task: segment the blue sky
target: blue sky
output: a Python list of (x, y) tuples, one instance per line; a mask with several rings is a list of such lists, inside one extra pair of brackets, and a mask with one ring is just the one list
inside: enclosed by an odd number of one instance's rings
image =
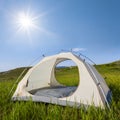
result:
[[(79, 50), (83, 54), (84, 54), (90, 58), (98, 64), (110, 62), (120, 59), (120, 1), (118, 0), (0, 0), (0, 71), (2, 71), (14, 68), (21, 66), (27, 66), (34, 60), (43, 54), (47, 55), (45, 56), (52, 55), (58, 53), (62, 49), (66, 50), (70, 50), (71, 48), (75, 50)], [(21, 12), (26, 12), (29, 11), (30, 16), (36, 17), (35, 24), (39, 29), (35, 28), (31, 28), (29, 36), (24, 30), (19, 31), (17, 20), (18, 14)]]

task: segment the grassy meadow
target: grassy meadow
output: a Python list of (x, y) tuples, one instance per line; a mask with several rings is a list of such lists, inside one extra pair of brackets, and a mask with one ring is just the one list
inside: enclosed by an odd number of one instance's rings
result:
[[(110, 110), (106, 109), (96, 108), (94, 106), (90, 106), (86, 111), (83, 106), (79, 109), (72, 107), (67, 106), (65, 107), (57, 105), (48, 104), (42, 103), (36, 103), (31, 101), (25, 102), (13, 102), (11, 101), (11, 97), (15, 90), (18, 83), (16, 81), (21, 72), (25, 69), (27, 70), (30, 68), (20, 68), (5, 72), (1, 72), (0, 75), (0, 120), (120, 120), (120, 61), (109, 64), (99, 65), (94, 66), (97, 68), (97, 69), (101, 74), (103, 76), (112, 92), (113, 96)], [(78, 85), (78, 80), (79, 76), (78, 75), (78, 71), (76, 67), (71, 67), (73, 68), (59, 68), (55, 71), (56, 75), (56, 77), (60, 83), (62, 83), (69, 86), (74, 85)], [(11, 94), (9, 96), (9, 93), (14, 83), (15, 83), (15, 86)]]

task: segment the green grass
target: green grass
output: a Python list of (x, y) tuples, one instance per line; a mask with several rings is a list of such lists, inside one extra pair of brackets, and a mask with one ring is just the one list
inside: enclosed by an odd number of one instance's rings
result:
[[(106, 109), (104, 110), (100, 108), (95, 108), (94, 106), (90, 106), (86, 111), (83, 106), (80, 109), (74, 108), (68, 106), (64, 107), (56, 105), (41, 103), (35, 103), (31, 101), (25, 102), (15, 102), (10, 101), (11, 97), (13, 93), (9, 96), (8, 95), (12, 87), (16, 80), (19, 75), (25, 68), (21, 68), (6, 72), (0, 73), (0, 120), (70, 120), (97, 120), (119, 120), (120, 118), (120, 62), (115, 62), (110, 64), (100, 65), (95, 66), (105, 79), (113, 94), (113, 100), (111, 106), (111, 110)], [(69, 86), (78, 84), (78, 77), (79, 77), (77, 73), (79, 71), (74, 67), (72, 68), (65, 68), (57, 69), (56, 72), (56, 77), (58, 81), (64, 84)], [(14, 92), (15, 91), (15, 87), (13, 91)], [(17, 84), (16, 82), (16, 86), (15, 86), (16, 88)]]

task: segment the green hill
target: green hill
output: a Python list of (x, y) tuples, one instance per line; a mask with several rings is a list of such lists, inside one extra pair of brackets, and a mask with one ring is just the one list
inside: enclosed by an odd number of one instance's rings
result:
[[(16, 81), (19, 75), (25, 70), (25, 72), (22, 76), (25, 74), (30, 67), (25, 68), (25, 67), (12, 70), (0, 73), (0, 120), (4, 119), (7, 120), (29, 120), (27, 119), (39, 120), (43, 119), (43, 120), (47, 119), (58, 120), (64, 119), (62, 120), (75, 119), (86, 120), (96, 119), (100, 120), (104, 119), (115, 120), (119, 120), (120, 118), (120, 61), (116, 61), (108, 64), (98, 65), (95, 66), (96, 68), (101, 74), (103, 76), (112, 92), (113, 96), (113, 100), (111, 104), (111, 110), (106, 109), (104, 110), (97, 108), (93, 107), (93, 106), (88, 108), (86, 112), (82, 106), (80, 109), (74, 108), (68, 107), (70, 106), (64, 107), (56, 105), (41, 103), (35, 103), (31, 101), (25, 102), (15, 102), (15, 103), (10, 100), (12, 95), (14, 92), (18, 83)], [(73, 67), (69, 68), (58, 68), (55, 70), (55, 74), (58, 81), (66, 85), (78, 85), (78, 79), (79, 77), (77, 67)], [(15, 86), (13, 90), (9, 96), (9, 94), (11, 89), (14, 84), (15, 82)], [(22, 78), (21, 76), (20, 79)]]
[(24, 74), (22, 75), (26, 75), (25, 74), (30, 67), (20, 67), (22, 68), (18, 68), (11, 70), (3, 72), (0, 72), (0, 82), (4, 81), (2, 82), (12, 80), (16, 80), (21, 73), (25, 70)]

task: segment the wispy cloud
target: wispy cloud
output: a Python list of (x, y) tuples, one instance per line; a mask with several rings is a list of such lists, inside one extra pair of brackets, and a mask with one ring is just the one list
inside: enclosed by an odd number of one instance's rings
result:
[(71, 50), (75, 52), (86, 51), (86, 48), (73, 48), (73, 49)]

